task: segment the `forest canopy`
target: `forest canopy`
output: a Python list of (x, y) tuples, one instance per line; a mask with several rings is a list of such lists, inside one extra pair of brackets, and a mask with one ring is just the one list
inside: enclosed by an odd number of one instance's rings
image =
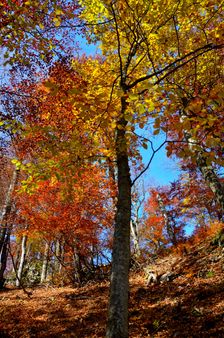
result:
[[(21, 286), (43, 283), (82, 285), (91, 279), (104, 277), (112, 262), (107, 337), (128, 337), (128, 274), (131, 264), (143, 264), (150, 256), (185, 245), (189, 238), (186, 231), (191, 226), (192, 242), (223, 231), (224, 205), (224, 187), (223, 172), (224, 160), (223, 68), (223, 5), (209, 0), (197, 1), (90, 0), (70, 1), (64, 0), (6, 1), (0, 3), (1, 82), (0, 87), (0, 140), (1, 172), (0, 285), (3, 289), (5, 281)], [(147, 180), (146, 174), (161, 148), (165, 148), (167, 157), (176, 159), (180, 173), (179, 178), (165, 186), (157, 186)], [(86, 54), (82, 45), (97, 46), (98, 53)], [(147, 161), (142, 158), (143, 150), (147, 150)], [(164, 176), (162, 167), (159, 175)]]

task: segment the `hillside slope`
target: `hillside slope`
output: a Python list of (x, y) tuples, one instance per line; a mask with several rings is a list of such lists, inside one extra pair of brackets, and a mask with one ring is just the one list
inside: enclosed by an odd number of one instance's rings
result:
[[(143, 272), (131, 272), (130, 279), (130, 338), (149, 337), (224, 337), (224, 248), (212, 245), (207, 241), (191, 248), (185, 256), (180, 257), (173, 254), (158, 259), (149, 267), (161, 274), (171, 270), (175, 277), (172, 281), (147, 285), (145, 276)], [(106, 318), (109, 281), (103, 281), (96, 283), (90, 283), (80, 288), (63, 287), (59, 288), (49, 287), (37, 288), (33, 290), (32, 298), (28, 298), (21, 290), (7, 289), (0, 293), (0, 337), (7, 337), (74, 337), (81, 338), (104, 337)]]
[(132, 287), (132, 299), (131, 318), (137, 320), (131, 325), (136, 326), (142, 322), (142, 331), (133, 330), (133, 337), (194, 337), (224, 337), (224, 248), (212, 245), (209, 240), (192, 248), (185, 256), (179, 257), (173, 254), (156, 260), (155, 263), (150, 265), (150, 269), (158, 272), (160, 275), (167, 272), (172, 272), (174, 280), (156, 284), (151, 284), (147, 287)]

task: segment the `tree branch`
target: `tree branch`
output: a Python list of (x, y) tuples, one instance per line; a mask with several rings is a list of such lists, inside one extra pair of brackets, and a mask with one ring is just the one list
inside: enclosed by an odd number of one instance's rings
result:
[[(188, 53), (182, 57), (177, 59), (162, 69), (145, 76), (143, 76), (139, 78), (127, 86), (128, 91), (129, 90), (134, 87), (139, 83), (152, 78), (165, 72), (166, 71), (168, 71), (164, 76), (155, 82), (154, 84), (157, 84), (172, 73), (184, 65), (195, 59), (197, 57), (205, 53), (214, 49), (220, 49), (224, 47), (224, 44), (218, 45), (211, 44), (207, 44), (207, 45), (198, 48), (194, 51)], [(175, 66), (176, 64), (181, 62), (193, 55), (193, 57), (177, 66)], [(169, 71), (168, 70), (171, 68), (173, 68)]]
[[(153, 146), (151, 146), (153, 152), (147, 165), (140, 173), (140, 174), (136, 176), (134, 180), (132, 181), (131, 186), (132, 187), (135, 183), (148, 169), (149, 168), (152, 161), (155, 155), (167, 142), (167, 140), (166, 140), (156, 149), (154, 149)], [(152, 143), (150, 144), (152, 145)]]

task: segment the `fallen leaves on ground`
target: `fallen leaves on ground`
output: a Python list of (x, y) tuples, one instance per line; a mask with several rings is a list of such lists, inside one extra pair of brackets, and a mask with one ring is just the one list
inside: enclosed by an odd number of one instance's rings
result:
[[(186, 255), (181, 258), (171, 254), (165, 257), (157, 259), (153, 264), (158, 271), (166, 271), (171, 268), (178, 276), (174, 281), (160, 284), (146, 286), (146, 281), (143, 272), (131, 272), (130, 284), (129, 328), (130, 338), (151, 337), (187, 337), (224, 337), (224, 250), (220, 247), (203, 244), (195, 247)], [(80, 288), (64, 287), (57, 288), (51, 287), (34, 288), (31, 299), (27, 297), (22, 290), (8, 288), (0, 293), (0, 332), (2, 338), (7, 337), (41, 337), (46, 338), (55, 337), (70, 337), (85, 338), (104, 337), (108, 302), (109, 286), (108, 280), (96, 283), (90, 283)]]

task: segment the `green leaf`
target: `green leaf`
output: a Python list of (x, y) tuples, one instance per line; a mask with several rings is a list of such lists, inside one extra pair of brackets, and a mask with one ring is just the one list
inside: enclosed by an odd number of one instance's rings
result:
[(73, 88), (67, 92), (70, 94), (80, 94), (80, 90), (76, 88)]
[(58, 181), (62, 180), (61, 179), (61, 175), (57, 172), (55, 172), (55, 175)]

